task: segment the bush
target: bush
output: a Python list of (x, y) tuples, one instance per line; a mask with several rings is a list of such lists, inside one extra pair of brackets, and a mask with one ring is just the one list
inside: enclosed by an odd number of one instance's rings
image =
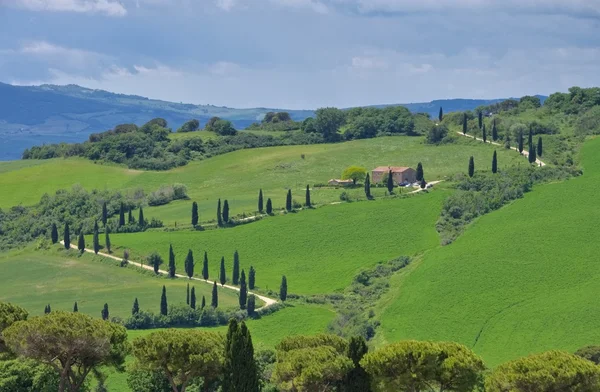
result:
[(158, 190), (149, 194), (147, 199), (148, 205), (153, 206), (157, 206), (167, 204), (174, 200), (187, 199), (187, 189), (185, 185), (179, 184), (175, 184), (170, 186), (163, 186)]
[(447, 137), (448, 133), (448, 128), (444, 125), (433, 125), (428, 132), (427, 135), (426, 139), (427, 143), (432, 144), (439, 144)]

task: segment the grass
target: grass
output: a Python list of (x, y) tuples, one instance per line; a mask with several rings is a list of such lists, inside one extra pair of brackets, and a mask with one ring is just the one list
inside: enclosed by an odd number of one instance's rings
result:
[(403, 199), (389, 199), (340, 204), (268, 218), (257, 222), (232, 228), (203, 231), (150, 232), (131, 234), (112, 235), (113, 246), (130, 249), (133, 260), (156, 250), (164, 257), (168, 255), (169, 244), (173, 245), (177, 258), (178, 268), (182, 268), (187, 249), (193, 249), (197, 265), (196, 274), (201, 274), (203, 252), (207, 251), (209, 256), (211, 280), (217, 277), (221, 256), (225, 256), (228, 277), (231, 272), (232, 256), (235, 250), (239, 250), (242, 266), (247, 272), (251, 264), (257, 271), (257, 285), (263, 289), (278, 290), (282, 274), (287, 276), (290, 293), (315, 294), (339, 291), (346, 287), (360, 270), (401, 255), (412, 255), (439, 244), (439, 239), (435, 227), (443, 199), (449, 194), (441, 188), (432, 192), (419, 194)]
[[(45, 251), (35, 251), (28, 248), (23, 250), (0, 254), (0, 265), (3, 272), (0, 276), (0, 301), (13, 303), (22, 306), (32, 315), (41, 315), (46, 304), (50, 304), (53, 310), (72, 310), (76, 300), (80, 312), (99, 317), (104, 303), (108, 303), (110, 315), (125, 318), (129, 317), (134, 299), (138, 298), (142, 310), (158, 312), (162, 287), (166, 285), (169, 304), (185, 304), (187, 280), (183, 279), (171, 280), (133, 271), (134, 266), (121, 268), (99, 256), (87, 255), (77, 257), (73, 251), (68, 258), (65, 252), (56, 248)], [(238, 305), (238, 296), (230, 290), (219, 289), (220, 307), (233, 307)], [(198, 301), (204, 296), (210, 301), (212, 289), (210, 285), (199, 282), (195, 283)]]
[(379, 342), (413, 339), (447, 340), (460, 342), (472, 348), (492, 366), (517, 357), (552, 349), (573, 351), (582, 346), (600, 342), (600, 309), (598, 304), (600, 272), (598, 237), (600, 214), (597, 203), (600, 186), (600, 138), (586, 143), (582, 150), (583, 176), (563, 183), (540, 186), (521, 200), (479, 219), (453, 245), (428, 251), (421, 261), (393, 279), (389, 296), (383, 302)]

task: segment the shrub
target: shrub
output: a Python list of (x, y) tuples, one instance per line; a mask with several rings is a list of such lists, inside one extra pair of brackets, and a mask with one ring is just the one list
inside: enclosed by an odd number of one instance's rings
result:
[(160, 189), (148, 195), (147, 199), (148, 205), (153, 206), (157, 206), (167, 204), (172, 201), (182, 199), (187, 199), (187, 189), (185, 185), (179, 184), (173, 184), (175, 185), (161, 187)]

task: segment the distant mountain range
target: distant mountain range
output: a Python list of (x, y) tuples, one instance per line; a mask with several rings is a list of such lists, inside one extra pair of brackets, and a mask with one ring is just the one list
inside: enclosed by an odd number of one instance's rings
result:
[[(20, 159), (23, 149), (46, 143), (71, 142), (80, 142), (86, 140), (89, 134), (110, 129), (120, 123), (135, 123), (140, 125), (153, 118), (160, 117), (165, 118), (174, 130), (187, 120), (194, 118), (199, 120), (202, 125), (211, 117), (216, 116), (232, 121), (237, 128), (244, 128), (254, 122), (261, 120), (265, 113), (272, 111), (288, 111), (293, 119), (298, 121), (314, 115), (314, 110), (292, 110), (269, 108), (238, 109), (208, 105), (198, 105), (178, 103), (149, 99), (141, 96), (117, 94), (101, 90), (93, 90), (74, 85), (60, 86), (52, 85), (30, 86), (16, 86), (0, 83), (0, 160)], [(469, 110), (503, 100), (499, 99), (487, 100), (449, 99), (420, 103), (401, 104), (413, 112), (425, 112), (437, 117), (440, 105), (447, 112)], [(375, 105), (379, 107), (392, 105)]]

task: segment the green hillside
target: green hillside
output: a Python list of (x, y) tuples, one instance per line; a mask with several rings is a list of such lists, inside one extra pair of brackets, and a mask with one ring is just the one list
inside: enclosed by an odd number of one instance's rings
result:
[(379, 338), (383, 341), (395, 341), (401, 339), (425, 339), (458, 341), (471, 347), (492, 366), (508, 359), (552, 349), (574, 350), (588, 344), (597, 344), (600, 339), (598, 302), (600, 270), (597, 242), (600, 210), (596, 207), (600, 181), (600, 138), (586, 143), (582, 151), (584, 176), (562, 183), (543, 185), (513, 204), (479, 219), (454, 244), (428, 252), (421, 262), (406, 273), (395, 277), (391, 295), (382, 302), (383, 312)]

